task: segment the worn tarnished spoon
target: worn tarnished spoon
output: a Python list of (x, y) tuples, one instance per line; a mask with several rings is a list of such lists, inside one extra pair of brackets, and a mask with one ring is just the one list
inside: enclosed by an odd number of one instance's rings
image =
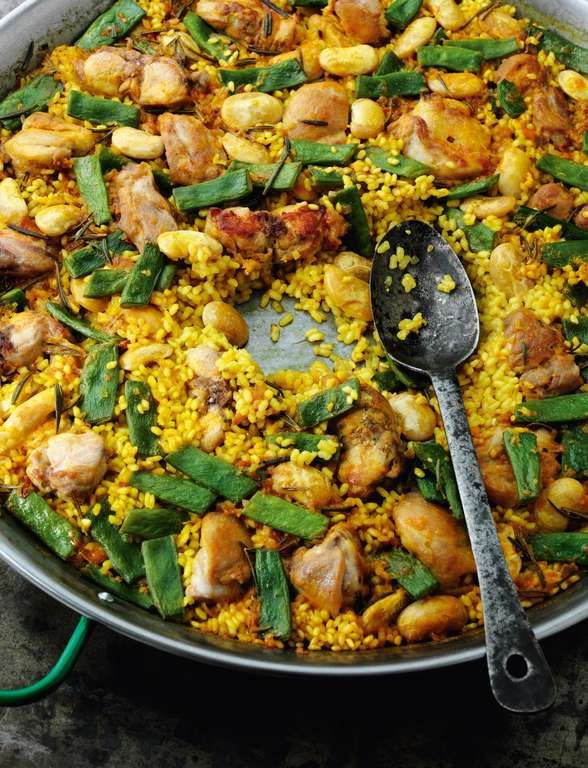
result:
[[(476, 565), (484, 612), (487, 659), (491, 686), (496, 700), (506, 709), (517, 712), (536, 712), (548, 708), (555, 699), (555, 686), (550, 670), (516, 593), (499, 541), (472, 441), (456, 370), (476, 349), (479, 338), (479, 319), (473, 290), (463, 266), (452, 248), (433, 228), (418, 220), (409, 220), (391, 229), (377, 247), (371, 274), (371, 299), (375, 325), (386, 352), (397, 363), (430, 377), (439, 403)], [(416, 287), (407, 293), (402, 285), (403, 270), (390, 268), (390, 259), (399, 246), (410, 256), (419, 259), (406, 269), (415, 279)], [(426, 320), (426, 325), (403, 341), (397, 337), (399, 321), (414, 317), (419, 311)], [(449, 275), (457, 286), (449, 293), (440, 292), (437, 287), (445, 275)]]

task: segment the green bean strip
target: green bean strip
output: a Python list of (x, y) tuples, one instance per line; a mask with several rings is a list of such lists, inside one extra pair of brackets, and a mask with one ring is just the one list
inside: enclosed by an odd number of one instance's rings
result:
[(27, 305), (27, 300), (26, 295), (23, 290), (19, 288), (14, 288), (0, 295), (0, 306), (14, 304), (17, 310), (20, 311), (24, 309)]
[(124, 307), (146, 306), (149, 302), (164, 264), (164, 257), (155, 243), (146, 243), (144, 250), (132, 269), (121, 294), (120, 305)]
[(102, 175), (99, 159), (96, 155), (88, 155), (84, 157), (75, 158), (73, 164), (76, 180), (80, 193), (96, 224), (101, 225), (107, 223), (113, 219), (109, 207), (108, 196)]
[(169, 173), (158, 169), (152, 169), (153, 178), (157, 188), (165, 198), (169, 198), (173, 192), (173, 187)]
[(465, 198), (490, 191), (497, 183), (499, 178), (499, 174), (494, 175), (478, 179), (477, 181), (461, 184), (450, 189), (449, 193), (445, 199), (448, 200)]
[(256, 549), (255, 569), (257, 594), (260, 604), (259, 626), (263, 631), (268, 631), (277, 638), (286, 639), (291, 633), (292, 626), (288, 583), (279, 552), (275, 550)]
[(402, 388), (401, 383), (395, 373), (391, 370), (387, 370), (385, 371), (377, 372), (373, 377), (372, 381), (380, 391), (394, 392)]
[(108, 519), (111, 510), (107, 504), (102, 504), (99, 514), (92, 517), (91, 534), (92, 538), (100, 544), (106, 552), (114, 568), (126, 583), (130, 584), (145, 574), (145, 567), (141, 553), (137, 546), (124, 540), (119, 531)]
[(64, 517), (51, 508), (43, 498), (35, 492), (29, 491), (25, 497), (19, 491), (13, 490), (9, 496), (6, 503), (8, 510), (36, 535), (50, 550), (63, 560), (69, 559), (76, 551), (81, 542), (80, 532)]
[[(199, 16), (190, 10), (183, 18), (183, 22), (188, 32), (196, 43), (199, 49), (219, 62), (222, 62), (229, 58), (232, 52), (231, 46), (232, 42), (229, 37), (224, 37), (211, 27)], [(216, 41), (212, 43), (210, 38), (212, 38)]]
[(93, 425), (107, 422), (112, 419), (118, 395), (119, 381), (118, 348), (116, 343), (109, 342), (101, 344), (96, 344), (92, 346), (86, 358), (80, 377), (81, 409), (87, 422)]
[(147, 581), (155, 606), (164, 619), (182, 614), (184, 610), (184, 592), (177, 557), (177, 552), (174, 535), (171, 535), (147, 540), (142, 543), (142, 551), (145, 564)]
[(497, 96), (498, 102), (506, 114), (512, 118), (516, 118), (523, 114), (526, 110), (526, 105), (522, 96), (515, 84), (505, 79), (499, 82), (497, 88)]
[(102, 342), (108, 342), (119, 341), (118, 337), (96, 329), (66, 310), (60, 305), (53, 302), (47, 302), (46, 307), (47, 311), (57, 320), (81, 335)]
[(128, 512), (120, 529), (121, 534), (144, 539), (159, 538), (171, 534), (177, 533), (186, 519), (186, 514), (177, 510), (164, 508), (153, 508), (151, 509), (132, 509)]
[(438, 588), (439, 584), (437, 580), (431, 572), (422, 562), (412, 555), (400, 549), (395, 549), (385, 553), (385, 558), (390, 575), (407, 591), (414, 600), (420, 599)]
[(437, 490), (449, 505), (453, 515), (457, 519), (463, 519), (463, 511), (452, 464), (449, 456), (442, 446), (431, 440), (423, 442), (411, 442), (410, 445), (416, 457), (421, 463), (425, 471), (434, 479)]
[(77, 119), (83, 120), (102, 125), (110, 125), (114, 124), (133, 127), (138, 127), (140, 116), (140, 111), (138, 107), (126, 104), (110, 99), (89, 95), (77, 90), (71, 90), (68, 96), (67, 109), (68, 115)]
[(84, 296), (90, 298), (97, 298), (108, 297), (120, 293), (123, 289), (129, 277), (129, 271), (121, 269), (97, 269), (92, 273), (84, 291)]
[(306, 539), (313, 539), (321, 536), (327, 528), (329, 521), (327, 517), (319, 513), (312, 512), (303, 507), (278, 497), (257, 492), (247, 503), (244, 508), (244, 514), (251, 519), (274, 529), (288, 533)]
[(537, 498), (541, 490), (540, 469), (540, 458), (535, 434), (531, 432), (518, 433), (510, 430), (503, 433), (504, 446), (514, 473), (517, 489), (517, 495), (519, 502), (527, 502)]
[(552, 423), (581, 421), (588, 418), (588, 392), (551, 397), (539, 400), (529, 400), (517, 405), (514, 414), (516, 423)]
[(325, 460), (337, 459), (339, 455), (339, 443), (336, 437), (330, 435), (300, 432), (283, 432), (277, 434), (268, 436), (266, 439), (269, 445), (274, 445), (279, 448), (294, 448), (300, 451), (306, 451), (318, 454), (326, 449), (329, 455)]
[(239, 502), (253, 493), (257, 486), (255, 481), (244, 474), (231, 464), (215, 456), (210, 455), (199, 449), (192, 446), (187, 446), (168, 455), (166, 460), (173, 467), (186, 475), (199, 484), (234, 502)]
[(240, 170), (227, 172), (215, 179), (184, 187), (176, 187), (173, 191), (173, 195), (177, 208), (181, 211), (187, 211), (214, 206), (222, 203), (239, 200), (251, 193), (252, 189), (252, 182), (246, 170)]
[(571, 562), (581, 566), (588, 566), (588, 533), (580, 532), (566, 532), (564, 533), (541, 533), (531, 536), (528, 540), (536, 559), (551, 562)]
[(393, 51), (389, 50), (385, 52), (375, 73), (376, 76), (382, 76), (403, 70), (405, 68), (404, 63)]
[(337, 386), (323, 391), (299, 403), (297, 409), (297, 421), (304, 428), (312, 427), (322, 422), (338, 416), (348, 411), (354, 407), (359, 397), (360, 391), (359, 379), (353, 378)]
[(559, 225), (563, 236), (569, 239), (574, 239), (579, 240), (588, 239), (588, 231), (576, 226), (572, 223), (555, 217), (542, 211), (525, 206), (520, 206), (513, 216), (513, 222), (518, 226), (528, 231), (534, 231)]
[(0, 102), (0, 122), (4, 128), (13, 131), (19, 130), (21, 124), (20, 117), (44, 108), (58, 91), (62, 90), (63, 86), (50, 75), (39, 75), (17, 90), (11, 93)]
[(236, 88), (251, 84), (254, 90), (264, 93), (268, 93), (289, 88), (293, 88), (306, 82), (307, 78), (298, 60), (293, 58), (265, 67), (255, 67), (233, 70), (219, 69), (218, 74), (222, 83), (227, 86), (232, 82)]
[(569, 319), (563, 321), (564, 334), (566, 339), (571, 342), (576, 338), (580, 341), (581, 344), (588, 344), (588, 316), (581, 316), (576, 323)]
[(588, 166), (573, 162), (558, 156), (546, 154), (542, 156), (536, 164), (537, 168), (570, 186), (588, 191)]
[(327, 6), (329, 0), (291, 0), (290, 4), (294, 7), (310, 7), (323, 8)]
[[(250, 163), (242, 161), (232, 161), (228, 169), (229, 172), (242, 169), (247, 171), (254, 187), (259, 187), (264, 188), (278, 167), (278, 163), (268, 163), (264, 164)], [(283, 164), (272, 184), (272, 190), (279, 191), (287, 191), (293, 188), (298, 178), (303, 164), (299, 162), (292, 162)]]
[(332, 198), (335, 205), (340, 205), (348, 223), (348, 229), (344, 239), (348, 249), (367, 257), (372, 256), (373, 246), (368, 220), (361, 199), (359, 189), (353, 185), (333, 193)]
[(387, 22), (396, 29), (403, 30), (417, 15), (422, 5), (422, 0), (395, 0), (385, 10), (384, 15)]
[(343, 188), (343, 177), (341, 173), (334, 171), (325, 170), (319, 167), (309, 167), (308, 171), (310, 175), (312, 185), (328, 190)]
[(102, 173), (105, 174), (112, 170), (120, 170), (126, 166), (131, 160), (115, 152), (108, 148), (103, 148), (98, 155)]
[(87, 275), (97, 269), (106, 265), (107, 261), (107, 256), (118, 255), (126, 251), (131, 251), (135, 248), (124, 239), (124, 235), (119, 231), (115, 231), (102, 240), (96, 241), (96, 243), (78, 250), (65, 257), (64, 261), (64, 265), (71, 277), (82, 277)]
[(145, 11), (132, 0), (119, 0), (94, 20), (74, 45), (89, 50), (106, 45), (111, 45), (116, 41), (128, 35), (132, 29), (145, 15)]
[(477, 51), (465, 48), (441, 45), (430, 45), (420, 48), (417, 54), (417, 61), (423, 66), (441, 67), (449, 70), (461, 72), (466, 71), (479, 72), (483, 61), (483, 55)]
[(564, 475), (571, 474), (581, 477), (588, 477), (588, 428), (586, 424), (571, 425), (562, 430), (562, 435), (561, 444), (563, 449), (562, 460), (562, 472)]
[(162, 292), (170, 288), (172, 284), (177, 270), (177, 266), (171, 262), (167, 262), (163, 266), (156, 283), (155, 290), (156, 291)]
[(129, 585), (117, 580), (110, 576), (103, 573), (100, 568), (92, 564), (88, 564), (81, 569), (82, 575), (95, 583), (103, 590), (108, 592), (116, 597), (136, 605), (147, 610), (153, 607), (153, 601), (148, 593), (143, 591), (139, 587)]
[(358, 145), (354, 144), (340, 144), (332, 145), (306, 140), (292, 140), (291, 145), (293, 156), (296, 160), (304, 165), (331, 166), (346, 165), (351, 161), (358, 149)]
[(216, 495), (209, 490), (186, 479), (167, 474), (157, 475), (146, 472), (135, 472), (131, 478), (130, 485), (163, 501), (199, 515), (204, 514), (214, 502)]
[(161, 450), (157, 436), (153, 433), (152, 428), (157, 425), (157, 405), (147, 382), (126, 380), (125, 385), (125, 399), (127, 403), (126, 416), (130, 442), (137, 447), (139, 456), (153, 456), (161, 454)]
[(553, 52), (556, 58), (567, 67), (575, 70), (584, 74), (588, 73), (588, 49), (580, 46), (568, 40), (553, 30), (545, 30), (535, 27), (534, 31), (538, 33), (542, 33), (540, 44), (541, 49), (548, 52)]
[(380, 147), (372, 147), (365, 148), (366, 157), (379, 169), (396, 175), (400, 177), (414, 179), (420, 176), (430, 174), (431, 170), (428, 166), (410, 158), (400, 155), (391, 157), (390, 152)]
[(425, 87), (425, 80), (422, 74), (414, 71), (404, 70), (381, 76), (361, 75), (357, 77), (356, 86), (356, 98), (364, 98), (377, 99), (381, 97), (408, 96), (418, 96)]
[(464, 215), (462, 211), (456, 208), (449, 208), (446, 212), (447, 217), (456, 222), (458, 228), (462, 230), (467, 239), (469, 248), (472, 252), (489, 251), (494, 247), (496, 237), (496, 233), (484, 224), (480, 223), (473, 225), (466, 225), (464, 219)]
[(448, 46), (464, 48), (479, 52), (485, 60), (500, 58), (516, 53), (520, 50), (519, 44), (515, 38), (495, 40), (493, 39), (473, 38), (475, 39), (464, 39), (446, 40), (444, 44)]
[(588, 261), (588, 240), (574, 240), (570, 241), (562, 241), (543, 244), (541, 248), (541, 259), (553, 267), (562, 267)]

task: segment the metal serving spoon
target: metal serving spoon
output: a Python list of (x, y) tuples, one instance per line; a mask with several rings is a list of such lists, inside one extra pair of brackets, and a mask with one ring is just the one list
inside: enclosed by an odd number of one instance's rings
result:
[[(409, 220), (391, 229), (379, 244), (374, 258), (371, 275), (371, 299), (375, 326), (386, 351), (394, 361), (430, 377), (439, 403), (476, 565), (484, 612), (487, 660), (490, 682), (496, 700), (508, 710), (528, 713), (544, 710), (554, 702), (555, 686), (549, 667), (521, 605), (509, 573), (496, 531), (470, 432), (455, 368), (475, 351), (479, 338), (479, 319), (473, 290), (462, 264), (450, 246), (433, 228), (418, 220)], [(410, 265), (407, 270), (416, 280), (416, 287), (407, 294), (401, 284), (402, 270), (389, 268), (389, 259), (400, 245), (408, 255), (418, 257), (418, 263)], [(411, 333), (404, 342), (397, 335), (399, 321), (413, 316), (421, 311), (427, 323), (418, 334)], [(457, 286), (449, 293), (440, 292), (437, 287), (444, 275), (450, 275)]]

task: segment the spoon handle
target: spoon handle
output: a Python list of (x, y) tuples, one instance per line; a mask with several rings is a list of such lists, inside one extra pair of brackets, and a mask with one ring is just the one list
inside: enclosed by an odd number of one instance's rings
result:
[(458, 380), (454, 371), (430, 374), (441, 412), (476, 565), (484, 613), (487, 661), (491, 686), (496, 700), (508, 710), (525, 713), (538, 712), (551, 706), (555, 697), (555, 685), (550, 669), (522, 607), (510, 576), (499, 540), (472, 440)]

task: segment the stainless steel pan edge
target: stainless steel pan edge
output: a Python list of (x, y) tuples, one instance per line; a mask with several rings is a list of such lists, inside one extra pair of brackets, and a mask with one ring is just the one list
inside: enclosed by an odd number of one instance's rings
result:
[[(482, 631), (477, 631), (447, 642), (356, 653), (313, 652), (301, 655), (262, 648), (197, 632), (184, 626), (162, 621), (156, 616), (121, 601), (105, 602), (99, 598), (97, 588), (83, 580), (76, 571), (46, 551), (33, 536), (8, 515), (0, 515), (0, 557), (29, 581), (75, 611), (100, 622), (123, 635), (174, 654), (209, 663), (267, 673), (318, 676), (361, 676), (420, 671), (462, 663), (482, 657), (485, 653)], [(96, 15), (111, 4), (111, 0), (27, 0), (0, 22), (0, 94), (13, 87), (15, 72), (32, 39), (36, 42), (33, 66), (54, 46), (74, 39)], [(548, 637), (588, 617), (588, 582), (582, 582), (543, 605), (532, 610), (529, 616), (539, 638)], [(584, 0), (538, 0), (532, 4), (521, 4), (527, 14), (535, 14), (540, 21), (551, 16), (557, 18), (561, 30), (579, 41), (587, 39), (582, 29), (588, 22), (588, 2)]]

